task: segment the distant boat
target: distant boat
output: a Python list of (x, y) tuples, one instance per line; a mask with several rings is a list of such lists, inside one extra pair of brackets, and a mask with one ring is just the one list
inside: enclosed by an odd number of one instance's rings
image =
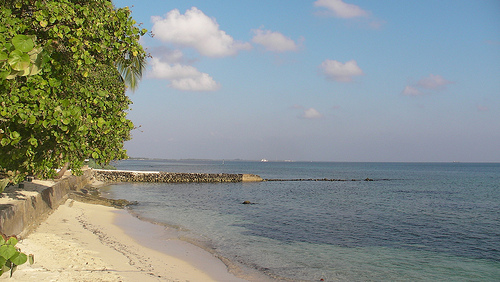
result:
[(266, 159), (261, 159), (261, 162), (268, 162), (268, 160)]

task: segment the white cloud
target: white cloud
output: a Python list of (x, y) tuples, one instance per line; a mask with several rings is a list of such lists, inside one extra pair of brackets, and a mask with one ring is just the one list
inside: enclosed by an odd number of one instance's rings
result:
[(402, 92), (403, 95), (410, 96), (417, 96), (422, 95), (422, 92), (420, 91), (416, 88), (412, 86), (406, 86), (404, 90)]
[(187, 77), (179, 79), (174, 79), (171, 83), (172, 87), (179, 90), (188, 91), (214, 91), (219, 89), (220, 85), (216, 82), (206, 73), (201, 73), (194, 77)]
[(414, 84), (406, 86), (402, 92), (403, 95), (410, 96), (420, 96), (428, 94), (430, 92), (425, 90), (432, 90), (436, 91), (440, 90), (444, 90), (448, 84), (452, 84), (453, 82), (447, 80), (442, 77), (443, 76), (430, 74), (429, 76), (421, 79)]
[(300, 117), (307, 119), (314, 119), (321, 118), (323, 115), (315, 109), (314, 108), (310, 108), (306, 110), (305, 110), (302, 116)]
[(156, 38), (166, 42), (196, 49), (202, 55), (212, 57), (220, 57), (234, 55), (239, 51), (251, 49), (251, 44), (236, 41), (229, 35), (225, 32), (219, 29), (219, 26), (215, 19), (209, 17), (195, 7), (190, 8), (184, 15), (180, 14), (179, 10), (175, 9), (167, 13), (164, 18), (157, 16), (152, 17), (153, 26), (152, 31)]
[(417, 85), (423, 88), (428, 89), (443, 89), (449, 84), (454, 83), (452, 82), (447, 80), (442, 77), (443, 76), (430, 74), (429, 77), (422, 78), (422, 79), (417, 82)]
[(154, 78), (165, 79), (170, 80), (170, 86), (176, 89), (186, 91), (214, 91), (219, 89), (220, 85), (211, 77), (207, 73), (203, 73), (196, 69), (195, 67), (187, 65), (182, 65), (177, 63), (172, 65), (168, 63), (163, 62), (156, 58), (151, 59), (152, 72), (149, 75)]
[(354, 76), (358, 76), (363, 75), (363, 72), (354, 59), (345, 63), (340, 62), (335, 60), (331, 60), (327, 59), (320, 65), (320, 69), (322, 70), (324, 75), (328, 78), (332, 79), (339, 82), (351, 82)]
[(314, 6), (327, 8), (329, 10), (334, 13), (335, 16), (341, 18), (348, 18), (363, 17), (368, 15), (368, 12), (367, 12), (356, 5), (345, 3), (341, 0), (317, 0), (314, 4)]
[(281, 52), (290, 51), (296, 51), (298, 48), (297, 44), (291, 39), (278, 32), (274, 32), (270, 30), (257, 29), (253, 31), (255, 35), (251, 41), (255, 43), (264, 46), (267, 51)]
[(151, 53), (153, 57), (162, 59), (160, 60), (162, 61), (167, 62), (171, 64), (178, 63), (186, 63), (187, 61), (182, 51), (178, 49), (172, 49), (166, 46), (156, 46), (158, 47), (147, 48), (151, 50)]

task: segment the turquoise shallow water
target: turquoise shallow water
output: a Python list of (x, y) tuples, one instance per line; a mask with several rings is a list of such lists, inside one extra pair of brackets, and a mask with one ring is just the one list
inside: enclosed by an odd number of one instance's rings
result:
[[(287, 181), (252, 183), (203, 184), (178, 184), (128, 183), (111, 185), (110, 197), (138, 201), (139, 205), (132, 207), (134, 212), (145, 218), (180, 228), (182, 235), (200, 241), (231, 260), (259, 270), (272, 277), (283, 277), (295, 280), (317, 281), (321, 279), (328, 281), (499, 281), (500, 274), (500, 164), (430, 163), (330, 163), (211, 161), (129, 160), (117, 163), (119, 169), (168, 171), (173, 172), (254, 173), (266, 178), (292, 179), (301, 178), (356, 179), (370, 178), (375, 181)], [(241, 205), (246, 200), (257, 203), (253, 205)]]

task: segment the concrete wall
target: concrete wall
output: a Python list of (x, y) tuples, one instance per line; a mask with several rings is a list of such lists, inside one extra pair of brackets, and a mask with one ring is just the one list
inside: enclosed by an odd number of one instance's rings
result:
[(83, 176), (68, 176), (55, 182), (51, 181), (43, 181), (23, 182), (24, 188), (12, 187), (8, 187), (5, 192), (1, 195), (0, 204), (0, 232), (7, 235), (17, 235), (24, 237), (36, 228), (36, 226), (48, 217), (48, 215), (67, 199), (68, 192), (81, 189), (90, 182), (92, 175), (92, 171), (84, 171)]

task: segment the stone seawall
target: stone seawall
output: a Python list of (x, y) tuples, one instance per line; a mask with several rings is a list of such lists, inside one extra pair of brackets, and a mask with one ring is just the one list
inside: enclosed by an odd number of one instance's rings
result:
[(262, 178), (256, 175), (248, 174), (233, 174), (221, 173), (217, 174), (201, 173), (179, 173), (157, 172), (134, 171), (112, 170), (93, 170), (95, 179), (104, 182), (147, 182), (170, 183), (213, 183), (236, 182), (256, 182), (263, 181)]

